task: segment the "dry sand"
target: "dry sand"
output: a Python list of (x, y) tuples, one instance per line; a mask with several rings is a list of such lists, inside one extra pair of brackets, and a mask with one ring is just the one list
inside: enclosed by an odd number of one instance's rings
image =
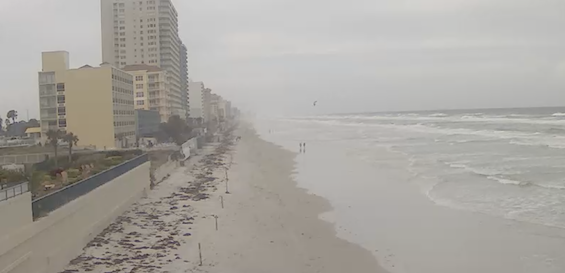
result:
[[(200, 155), (190, 160), (198, 163), (179, 168), (166, 180), (160, 184), (143, 199), (86, 247), (83, 254), (73, 261), (66, 272), (215, 272), (221, 273), (312, 272), (345, 273), (384, 272), (369, 251), (336, 237), (332, 225), (319, 219), (318, 215), (331, 209), (324, 199), (309, 194), (298, 188), (292, 178), (294, 154), (260, 139), (251, 128), (244, 127), (236, 133), (243, 138), (233, 146), (226, 144), (210, 146)], [(228, 178), (229, 194), (225, 194), (226, 174)], [(200, 265), (200, 252), (203, 257)]]

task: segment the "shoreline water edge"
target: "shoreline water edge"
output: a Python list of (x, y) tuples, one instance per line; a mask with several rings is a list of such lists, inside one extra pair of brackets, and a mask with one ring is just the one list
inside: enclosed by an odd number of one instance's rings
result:
[[(256, 272), (336, 272), (385, 272), (370, 251), (337, 237), (333, 224), (321, 219), (321, 215), (331, 210), (330, 202), (299, 187), (293, 177), (296, 171), (296, 154), (261, 138), (250, 123), (242, 123), (234, 133), (226, 135), (221, 143), (208, 144), (201, 154), (191, 159), (189, 164), (176, 170), (164, 181), (85, 247), (83, 253), (71, 262), (65, 272)], [(239, 141), (235, 141), (236, 136), (242, 137)]]

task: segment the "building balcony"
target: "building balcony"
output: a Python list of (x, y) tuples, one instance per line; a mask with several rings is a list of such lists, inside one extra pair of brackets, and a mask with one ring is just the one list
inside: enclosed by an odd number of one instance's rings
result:
[(40, 91), (39, 94), (40, 97), (43, 97), (56, 96), (57, 94), (55, 90), (51, 90), (53, 91)]
[(52, 113), (46, 114), (42, 113), (40, 117), (41, 120), (57, 120), (57, 115), (56, 113)]

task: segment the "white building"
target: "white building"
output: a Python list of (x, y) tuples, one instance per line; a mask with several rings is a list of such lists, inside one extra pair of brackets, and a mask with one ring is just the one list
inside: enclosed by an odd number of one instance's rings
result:
[(130, 65), (139, 64), (146, 64), (159, 67), (166, 71), (171, 92), (171, 107), (174, 115), (178, 115), (182, 118), (186, 118), (187, 103), (186, 94), (183, 94), (183, 81), (185, 81), (182, 69), (186, 60), (181, 59), (181, 48), (182, 42), (178, 34), (178, 13), (170, 0), (101, 0), (102, 46), (102, 53), (103, 61), (120, 68)]
[(203, 82), (188, 82), (189, 106), (189, 114), (191, 118), (200, 118), (205, 119), (205, 115), (204, 108), (205, 88)]

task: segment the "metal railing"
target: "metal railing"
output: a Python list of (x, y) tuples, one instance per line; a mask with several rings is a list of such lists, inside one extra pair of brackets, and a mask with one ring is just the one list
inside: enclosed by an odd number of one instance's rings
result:
[(32, 154), (8, 155), (4, 155), (0, 156), (0, 165), (11, 164), (31, 164), (41, 162), (45, 160), (49, 157), (55, 154), (53, 153), (40, 153), (36, 154)]
[(34, 219), (44, 216), (53, 211), (78, 198), (111, 181), (148, 161), (149, 159), (147, 154), (143, 154), (133, 159), (78, 182), (70, 185), (59, 190), (39, 198), (33, 201), (32, 204), (33, 215)]
[(10, 199), (23, 194), (29, 191), (29, 184), (28, 182), (24, 182), (18, 184), (14, 186), (10, 186), (3, 188), (2, 184), (1, 186), (0, 184), (0, 202), (3, 201)]

